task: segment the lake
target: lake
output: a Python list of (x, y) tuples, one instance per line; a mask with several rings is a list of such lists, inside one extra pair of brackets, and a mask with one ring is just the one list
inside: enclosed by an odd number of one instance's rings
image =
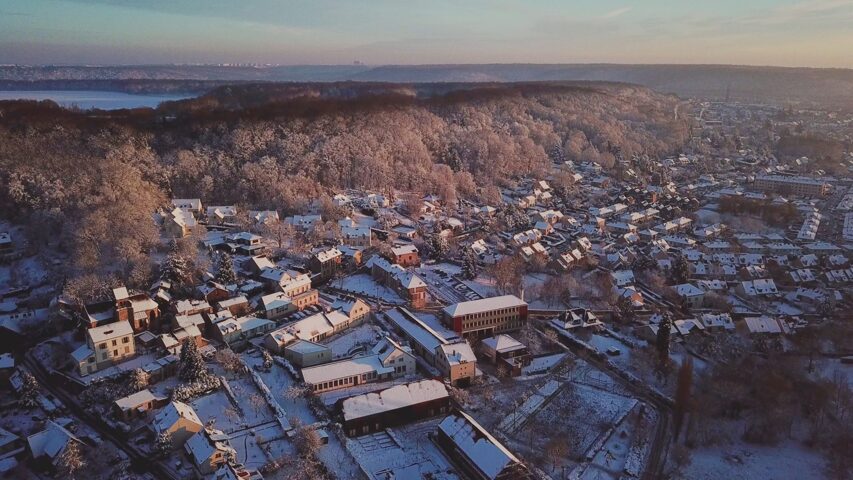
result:
[(132, 94), (120, 92), (103, 91), (44, 90), (42, 91), (0, 91), (0, 101), (25, 99), (34, 100), (52, 100), (61, 105), (67, 107), (76, 106), (82, 109), (94, 109), (112, 110), (126, 108), (155, 107), (162, 102), (188, 98), (196, 96), (192, 94)]

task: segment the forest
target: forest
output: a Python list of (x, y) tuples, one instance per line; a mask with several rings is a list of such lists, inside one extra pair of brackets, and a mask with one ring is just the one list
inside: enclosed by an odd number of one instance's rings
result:
[(688, 137), (690, 121), (673, 113), (680, 100), (639, 87), (614, 84), (449, 84), (433, 86), (341, 83), (222, 86), (197, 99), (164, 104), (160, 108), (104, 112), (64, 110), (51, 102), (0, 102), (0, 210), (11, 220), (28, 226), (31, 243), (54, 242), (73, 259), (65, 267), (68, 278), (109, 269), (130, 284), (147, 282), (152, 254), (160, 236), (151, 214), (173, 197), (199, 197), (209, 204), (237, 204), (245, 208), (279, 209), (284, 215), (301, 211), (309, 199), (327, 197), (337, 189), (356, 187), (388, 192), (395, 189), (438, 194), (452, 206), (459, 197), (498, 203), (500, 187), (510, 186), (523, 176), (545, 176), (555, 160), (591, 161), (613, 169), (618, 157), (638, 155), (660, 156), (678, 152)]

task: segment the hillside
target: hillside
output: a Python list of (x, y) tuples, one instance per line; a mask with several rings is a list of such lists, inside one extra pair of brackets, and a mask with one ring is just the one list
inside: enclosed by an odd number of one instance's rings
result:
[(679, 100), (637, 87), (608, 84), (534, 84), (427, 86), (363, 84), (225, 86), (197, 99), (166, 104), (159, 111), (71, 112), (48, 102), (0, 102), (0, 212), (15, 212), (18, 220), (31, 225), (33, 242), (60, 239), (75, 260), (68, 273), (96, 270), (104, 265), (123, 265), (130, 283), (156, 237), (149, 214), (169, 196), (205, 198), (211, 205), (236, 203), (253, 208), (275, 208), (285, 213), (301, 211), (307, 200), (326, 197), (332, 187), (361, 187), (384, 191), (395, 188), (438, 194), (448, 201), (460, 197), (477, 197), (492, 203), (499, 199), (498, 185), (509, 185), (523, 175), (546, 175), (554, 158), (595, 161), (610, 169), (617, 155), (661, 155), (678, 151), (687, 137), (687, 120), (673, 116)]

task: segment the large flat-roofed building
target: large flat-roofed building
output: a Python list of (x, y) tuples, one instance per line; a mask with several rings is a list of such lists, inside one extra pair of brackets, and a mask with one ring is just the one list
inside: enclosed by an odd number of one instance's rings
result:
[(344, 430), (348, 436), (362, 435), (382, 430), (386, 428), (413, 422), (423, 418), (450, 412), (450, 397), (444, 383), (433, 379), (429, 379), (402, 385), (398, 385), (375, 393), (368, 393), (348, 398), (341, 403), (344, 420)]
[(754, 185), (756, 189), (784, 194), (789, 194), (809, 196), (820, 196), (825, 195), (829, 192), (830, 186), (827, 182), (816, 178), (797, 176), (769, 175), (760, 175), (755, 178)]
[(359, 356), (344, 360), (303, 368), (301, 372), (304, 381), (313, 392), (317, 393), (349, 387), (367, 383), (383, 381), (416, 373), (416, 361), (413, 355), (390, 338), (386, 337), (375, 346), (369, 355)]
[(505, 296), (494, 297), (459, 303), (446, 307), (443, 311), (443, 321), (456, 332), (467, 338), (481, 338), (490, 337), (500, 333), (518, 330), (527, 322), (528, 314), (528, 304), (514, 295), (503, 295)]

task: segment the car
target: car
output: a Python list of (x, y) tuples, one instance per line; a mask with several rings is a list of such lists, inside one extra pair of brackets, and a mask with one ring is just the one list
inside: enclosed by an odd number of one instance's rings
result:
[(621, 355), (621, 350), (615, 347), (608, 347), (606, 351), (607, 355), (612, 356), (617, 356)]

